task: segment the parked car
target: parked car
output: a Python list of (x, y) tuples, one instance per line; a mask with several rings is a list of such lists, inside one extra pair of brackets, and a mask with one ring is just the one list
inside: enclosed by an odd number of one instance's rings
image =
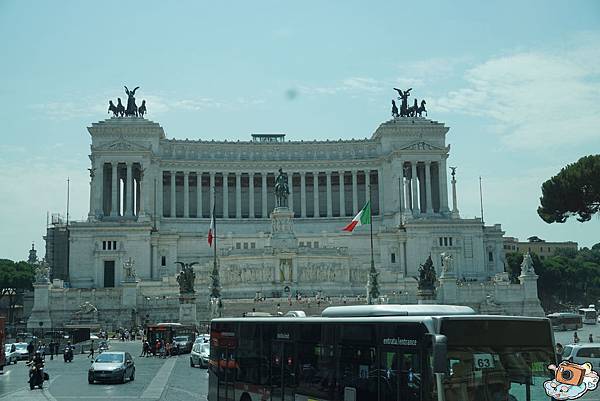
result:
[(6, 365), (8, 365), (12, 363), (16, 364), (18, 360), (20, 355), (18, 353), (15, 344), (8, 343), (10, 344), (5, 344), (5, 357)]
[(103, 352), (95, 358), (88, 372), (88, 381), (91, 385), (96, 381), (116, 381), (124, 383), (127, 377), (131, 381), (133, 381), (135, 377), (135, 366), (132, 356), (127, 352)]
[(28, 343), (23, 342), (19, 342), (14, 344), (18, 355), (18, 359), (21, 360), (28, 360), (29, 358), (29, 353), (27, 350)]
[(173, 337), (174, 345), (179, 347), (179, 353), (187, 353), (191, 352), (193, 344), (191, 337), (186, 335), (181, 335), (183, 336), (177, 336)]
[(198, 366), (208, 368), (210, 353), (210, 343), (200, 343), (196, 342), (193, 346), (190, 355), (190, 366), (193, 367)]
[(562, 355), (562, 359), (573, 363), (582, 364), (586, 362), (590, 362), (594, 368), (595, 367), (600, 366), (600, 344), (590, 343), (580, 343), (576, 344), (570, 344), (565, 346)]

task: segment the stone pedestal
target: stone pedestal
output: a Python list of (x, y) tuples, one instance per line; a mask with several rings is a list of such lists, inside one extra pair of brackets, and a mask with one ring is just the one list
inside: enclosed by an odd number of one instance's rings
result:
[(138, 281), (126, 281), (121, 283), (122, 288), (121, 305), (125, 308), (135, 308), (137, 304), (137, 293)]
[(423, 289), (419, 289), (417, 292), (417, 303), (420, 304), (436, 304), (437, 302), (436, 297), (435, 290)]
[(179, 298), (180, 303), (179, 308), (179, 323), (184, 324), (192, 324), (197, 325), (197, 317), (196, 298), (196, 294), (182, 294)]
[(458, 288), (455, 276), (446, 275), (439, 278), (440, 286), (439, 285), (440, 299), (441, 303), (446, 304), (454, 304), (458, 303)]
[(287, 207), (276, 207), (271, 214), (272, 229), (271, 236), (271, 247), (274, 249), (296, 249), (298, 246), (298, 242), (293, 229), (293, 221), (294, 213)]
[(34, 289), (34, 302), (31, 314), (27, 322), (27, 329), (43, 329), (47, 330), (52, 328), (52, 324), (49, 309), (49, 296), (51, 284), (47, 282), (45, 283), (37, 283), (33, 285)]

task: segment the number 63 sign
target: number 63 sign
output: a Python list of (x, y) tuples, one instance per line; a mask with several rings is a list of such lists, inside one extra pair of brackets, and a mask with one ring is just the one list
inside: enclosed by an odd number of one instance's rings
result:
[(491, 368), (495, 367), (494, 366), (494, 360), (491, 354), (487, 353), (481, 353), (477, 354), (473, 354), (473, 361), (474, 365), (473, 368), (477, 370)]

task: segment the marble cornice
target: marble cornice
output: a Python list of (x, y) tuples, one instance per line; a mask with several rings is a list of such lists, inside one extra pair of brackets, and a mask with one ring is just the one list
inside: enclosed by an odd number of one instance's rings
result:
[(377, 169), (381, 167), (378, 159), (371, 160), (353, 160), (348, 162), (332, 161), (309, 162), (270, 161), (266, 162), (262, 161), (245, 161), (239, 162), (213, 161), (198, 161), (162, 160), (160, 163), (160, 169), (167, 171), (173, 169), (180, 171), (198, 171), (207, 172), (211, 171), (220, 172), (240, 173), (255, 172), (272, 172), (275, 174), (281, 167), (286, 173), (307, 172), (343, 171), (362, 170), (366, 168)]
[(164, 160), (198, 160), (209, 161), (213, 160), (240, 161), (272, 161), (283, 162), (331, 160), (356, 160), (379, 157), (379, 144), (374, 141), (366, 140), (362, 141), (318, 142), (294, 142), (272, 143), (236, 142), (208, 142), (164, 140), (160, 144), (159, 155)]

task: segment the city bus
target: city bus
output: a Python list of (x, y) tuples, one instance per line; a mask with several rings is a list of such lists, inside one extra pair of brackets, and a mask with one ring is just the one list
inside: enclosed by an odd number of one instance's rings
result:
[(582, 316), (584, 325), (585, 324), (597, 324), (598, 313), (595, 308), (595, 305), (591, 305), (587, 308), (582, 308), (578, 309), (578, 313)]
[(487, 401), (507, 398), (510, 393), (517, 401), (548, 400), (542, 383), (554, 376), (547, 366), (556, 363), (553, 334), (548, 318), (538, 318), (477, 315), (470, 307), (442, 305), (354, 305), (327, 307), (319, 317), (305, 317), (299, 312), (295, 316), (224, 318), (214, 319), (211, 324), (208, 401), (378, 401)]
[(575, 330), (583, 328), (583, 316), (576, 313), (561, 312), (559, 313), (553, 313), (546, 316), (550, 320), (552, 328), (555, 330)]
[(190, 342), (190, 344), (193, 344), (196, 337), (196, 325), (186, 325), (179, 323), (157, 323), (159, 324), (147, 325), (146, 330), (146, 337), (152, 347), (157, 340), (162, 340), (172, 342), (175, 337), (179, 337), (186, 336)]

